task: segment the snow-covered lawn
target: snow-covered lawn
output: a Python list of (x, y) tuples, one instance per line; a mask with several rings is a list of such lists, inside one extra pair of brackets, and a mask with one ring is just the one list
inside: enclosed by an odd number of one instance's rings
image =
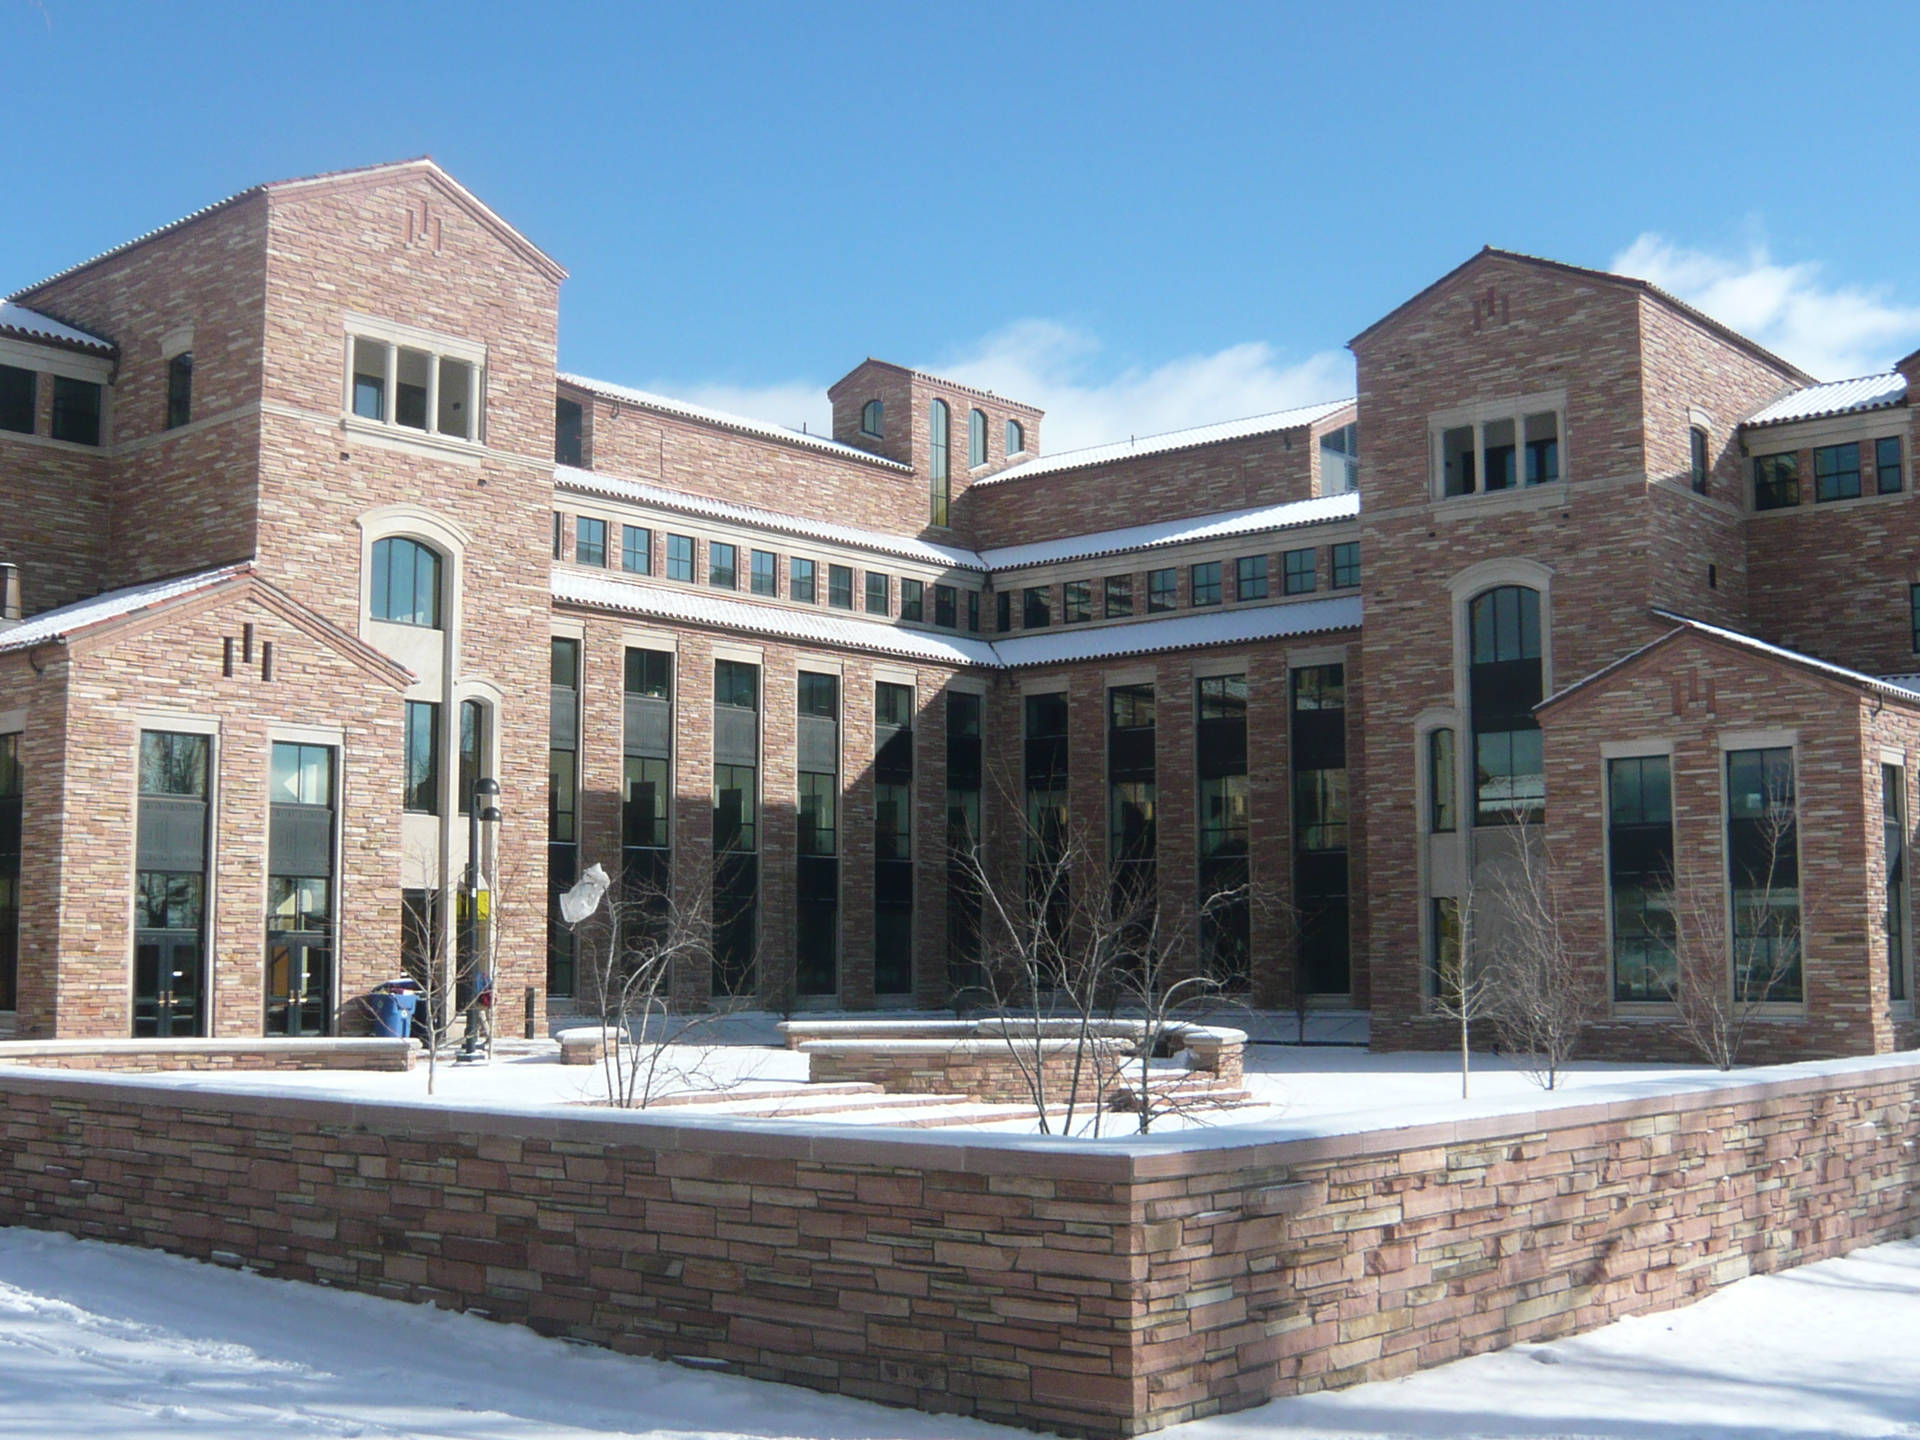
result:
[[(1230, 1110), (1160, 1118), (1154, 1127), (1161, 1132), (1201, 1128), (1230, 1135), (1259, 1129), (1261, 1138), (1339, 1133), (1648, 1095), (1705, 1084), (1738, 1083), (1741, 1073), (1723, 1077), (1704, 1067), (1586, 1062), (1573, 1065), (1553, 1092), (1544, 1091), (1511, 1059), (1475, 1055), (1471, 1100), (1462, 1101), (1456, 1054), (1375, 1054), (1349, 1044), (1296, 1045), (1257, 1038), (1247, 1049), (1245, 1084), (1257, 1103)], [(561, 1066), (551, 1041), (532, 1047), (514, 1042), (489, 1064), (438, 1064), (431, 1098), (424, 1064), (411, 1072), (179, 1072), (135, 1078), (141, 1083), (206, 1090), (261, 1089), (347, 1099), (517, 1108), (605, 1103), (608, 1085), (602, 1066)], [(701, 1045), (680, 1047), (666, 1070), (675, 1076), (656, 1093), (700, 1091), (709, 1103), (727, 1089), (731, 1103), (676, 1106), (667, 1113), (674, 1122), (735, 1118), (739, 1114), (832, 1126), (885, 1124), (906, 1112), (851, 1108), (816, 1114), (805, 1096), (766, 1100), (769, 1091), (790, 1092), (807, 1081), (807, 1057), (783, 1047), (773, 1015), (750, 1012), (722, 1018), (700, 1030)], [(1294, 1038), (1293, 1016), (1253, 1015), (1225, 1019), (1263, 1036)], [(943, 1135), (1033, 1133), (1032, 1121), (1001, 1122), (944, 1129)], [(1102, 1134), (1113, 1139), (1134, 1133), (1132, 1116), (1103, 1116)], [(1314, 1017), (1317, 1031), (1344, 1034), (1342, 1017)]]
[[(1027, 1432), (902, 1411), (544, 1340), (516, 1327), (38, 1232), (0, 1229), (0, 1436), (84, 1436), (222, 1440), (271, 1436), (418, 1437), (422, 1440), (549, 1440), (571, 1437), (839, 1440), (1010, 1440)], [(1755, 1440), (1768, 1436), (1920, 1436), (1920, 1242), (1898, 1242), (1776, 1276), (1746, 1280), (1686, 1310), (1629, 1319), (1585, 1337), (1474, 1358), (1405, 1379), (1283, 1402), (1166, 1431), (1167, 1440), (1381, 1440), (1390, 1436), (1607, 1437), (1611, 1440)]]

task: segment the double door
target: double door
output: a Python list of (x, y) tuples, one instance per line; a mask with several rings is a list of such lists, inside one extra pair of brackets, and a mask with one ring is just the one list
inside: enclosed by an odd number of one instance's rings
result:
[(135, 943), (134, 1010), (133, 1035), (138, 1038), (159, 1038), (201, 1035), (204, 1031), (205, 997), (205, 968), (199, 932), (137, 931)]
[(326, 1034), (331, 1007), (331, 946), (327, 935), (308, 932), (269, 932), (266, 951), (266, 1002), (265, 1031), (270, 1036), (305, 1036)]

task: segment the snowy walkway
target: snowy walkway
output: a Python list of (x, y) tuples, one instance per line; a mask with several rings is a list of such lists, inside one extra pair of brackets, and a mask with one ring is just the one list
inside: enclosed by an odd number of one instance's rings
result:
[[(1024, 1436), (1026, 1432), (891, 1409), (543, 1340), (524, 1330), (413, 1306), (249, 1276), (148, 1252), (0, 1228), (0, 1437), (88, 1436), (220, 1440), (274, 1436), (521, 1440), (619, 1436), (663, 1439), (929, 1440)], [(1770, 1436), (1920, 1436), (1920, 1242), (1900, 1242), (1774, 1277), (1751, 1278), (1685, 1311), (1628, 1320), (1587, 1337), (1480, 1357), (1406, 1379), (1291, 1401), (1163, 1432), (1169, 1439), (1380, 1440), (1390, 1436), (1598, 1437), (1620, 1440), (1756, 1440)]]

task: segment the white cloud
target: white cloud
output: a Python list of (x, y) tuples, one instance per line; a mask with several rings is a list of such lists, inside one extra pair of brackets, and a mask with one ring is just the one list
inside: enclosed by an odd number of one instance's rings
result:
[[(916, 363), (931, 373), (1038, 406), (1046, 412), (1042, 439), (1049, 453), (1340, 398), (1355, 393), (1351, 359), (1343, 352), (1326, 350), (1289, 364), (1263, 340), (1242, 342), (1211, 353), (1191, 355), (1102, 375), (1097, 367), (1102, 347), (1096, 337), (1050, 319), (1018, 321), (938, 361)], [(645, 387), (690, 402), (830, 436), (831, 414), (823, 382), (790, 381), (763, 385), (655, 382)]]
[(1828, 285), (1817, 262), (1786, 264), (1773, 259), (1764, 243), (1755, 243), (1743, 254), (1723, 254), (1683, 247), (1658, 234), (1644, 233), (1611, 261), (1611, 270), (1652, 282), (1786, 358), (1820, 379), (1841, 379), (1881, 371), (1920, 343), (1920, 307), (1898, 305), (1884, 289)]
[(963, 351), (923, 368), (955, 380), (1033, 404), (1044, 410), (1043, 444), (1050, 453), (1262, 413), (1352, 395), (1354, 388), (1351, 359), (1343, 352), (1323, 351), (1289, 364), (1265, 341), (1244, 341), (1215, 352), (1179, 357), (1148, 367), (1133, 366), (1105, 376), (1098, 373), (1099, 341), (1091, 335), (1051, 320), (1033, 319), (1013, 323)]

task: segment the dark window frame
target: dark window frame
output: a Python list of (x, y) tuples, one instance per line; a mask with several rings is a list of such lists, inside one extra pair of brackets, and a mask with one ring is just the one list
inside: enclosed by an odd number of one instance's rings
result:
[(1317, 547), (1283, 551), (1283, 594), (1290, 595), (1314, 593), (1317, 583)]

